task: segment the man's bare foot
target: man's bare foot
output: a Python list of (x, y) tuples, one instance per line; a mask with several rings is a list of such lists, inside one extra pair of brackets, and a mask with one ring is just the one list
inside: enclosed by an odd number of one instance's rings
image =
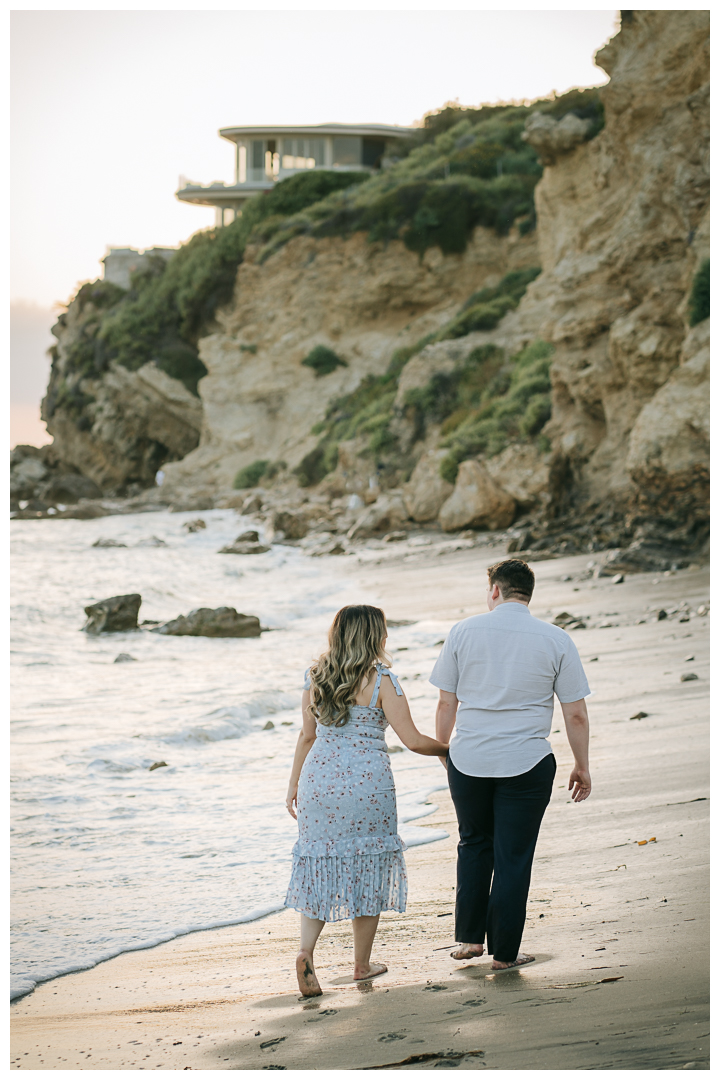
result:
[(302, 995), (308, 997), (320, 996), (323, 994), (315, 973), (311, 954), (305, 950), (301, 950), (298, 954), (296, 961), (296, 969), (299, 988)]
[(371, 979), (388, 971), (386, 964), (376, 963), (371, 963), (367, 965), (361, 965), (356, 963), (353, 977), (355, 981), (362, 981), (367, 979)]
[(534, 961), (536, 957), (521, 953), (520, 952), (514, 962), (504, 962), (493, 960), (492, 967), (493, 970), (504, 970), (519, 967)]
[(456, 951), (449, 953), (453, 959), (459, 960), (476, 958), (482, 956), (484, 951), (484, 944), (467, 944), (463, 943)]

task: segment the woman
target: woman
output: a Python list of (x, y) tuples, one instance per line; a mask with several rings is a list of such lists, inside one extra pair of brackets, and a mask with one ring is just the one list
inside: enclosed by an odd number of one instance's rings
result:
[(286, 802), (289, 813), (299, 821), (299, 838), (293, 850), (292, 873), (285, 904), (301, 912), (301, 939), (296, 965), (299, 988), (304, 997), (322, 994), (314, 969), (313, 950), (326, 921), (353, 919), (355, 981), (382, 975), (387, 966), (369, 961), (380, 913), (384, 910), (405, 911), (407, 887), (403, 842), (398, 835), (395, 790), (384, 733), (389, 724), (407, 748), (422, 755), (447, 756), (448, 746), (418, 732), (396, 677), (389, 671), (384, 650), (388, 632), (382, 610), (357, 604), (339, 610), (329, 632), (329, 648), (309, 669), (302, 700), (303, 727), (298, 739)]

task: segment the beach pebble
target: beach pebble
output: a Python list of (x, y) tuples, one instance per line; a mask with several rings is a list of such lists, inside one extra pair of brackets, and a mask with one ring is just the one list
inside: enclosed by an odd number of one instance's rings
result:
[(100, 548), (126, 548), (127, 545), (112, 538), (100, 538), (93, 543), (91, 547)]
[(149, 768), (148, 771), (153, 771), (160, 768), (164, 767), (168, 767), (165, 761), (154, 762)]
[(183, 528), (189, 533), (194, 533), (206, 529), (206, 522), (202, 519), (198, 518), (184, 523)]
[(264, 730), (262, 731), (273, 730), (275, 726), (273, 722), (270, 720), (268, 720), (261, 730)]
[(700, 616), (703, 616), (707, 614), (709, 609), (706, 605), (700, 605), (697, 610), (697, 614)]
[(625, 579), (623, 573), (617, 573), (612, 579), (612, 584), (619, 584), (624, 583)]
[(571, 575), (563, 575), (560, 580), (564, 582), (567, 582), (572, 580), (572, 579)]
[(119, 663), (136, 662), (136, 658), (128, 653), (120, 653), (115, 659), (112, 663)]
[(680, 682), (685, 682), (698, 680), (698, 675), (694, 673), (686, 673), (680, 676)]
[(646, 718), (649, 714), (641, 710), (635, 714), (630, 717), (631, 720), (637, 720)]
[(668, 618), (668, 614), (666, 610), (660, 609), (657, 614), (657, 621), (661, 621)]
[(685, 661), (688, 662), (692, 661), (695, 659), (694, 655), (689, 655), (685, 657)]

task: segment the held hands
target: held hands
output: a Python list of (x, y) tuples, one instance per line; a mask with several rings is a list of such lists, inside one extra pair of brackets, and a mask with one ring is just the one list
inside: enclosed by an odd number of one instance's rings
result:
[(586, 770), (581, 769), (576, 766), (571, 772), (569, 780), (568, 789), (571, 793), (572, 800), (576, 802), (584, 801), (591, 794), (591, 780), (590, 773)]
[(297, 821), (296, 804), (297, 806), (297, 784), (290, 788), (289, 787), (286, 799), (286, 807), (291, 816)]

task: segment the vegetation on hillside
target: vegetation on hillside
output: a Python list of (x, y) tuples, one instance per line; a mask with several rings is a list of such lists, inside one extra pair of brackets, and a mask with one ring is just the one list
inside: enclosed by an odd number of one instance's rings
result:
[[(474, 330), (492, 330), (507, 311), (517, 306), (528, 285), (540, 272), (539, 267), (508, 273), (496, 287), (483, 289), (473, 294), (453, 319), (411, 346), (396, 350), (387, 371), (381, 376), (367, 376), (354, 391), (335, 400), (330, 406), (324, 419), (313, 431), (320, 436), (318, 444), (302, 461), (295, 471), (301, 485), (310, 486), (320, 481), (337, 463), (338, 443), (359, 436), (366, 436), (366, 455), (382, 466), (393, 462), (397, 448), (397, 436), (393, 428), (396, 417), (395, 402), (401, 372), (407, 362), (430, 343), (462, 337)], [(502, 354), (495, 346), (484, 346), (471, 352), (467, 365), (448, 375), (436, 375), (427, 386), (410, 394), (404, 403), (405, 415), (411, 418), (414, 426), (413, 441), (423, 437), (427, 421), (441, 422), (465, 407), (468, 417), (481, 406), (480, 396), (488, 386), (490, 393), (505, 393), (508, 388), (502, 380), (492, 382), (491, 375), (501, 366)], [(463, 458), (460, 449), (456, 455), (449, 455), (456, 464)], [(482, 353), (483, 363), (477, 362)]]
[(710, 259), (706, 259), (702, 263), (694, 277), (690, 296), (689, 319), (690, 326), (694, 326), (710, 316)]

